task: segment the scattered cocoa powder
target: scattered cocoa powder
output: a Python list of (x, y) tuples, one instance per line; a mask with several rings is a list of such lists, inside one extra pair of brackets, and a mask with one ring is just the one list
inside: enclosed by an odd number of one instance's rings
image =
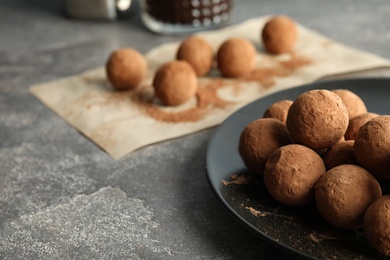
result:
[(232, 83), (234, 94), (238, 95), (242, 87), (241, 82), (256, 81), (260, 83), (265, 88), (271, 88), (275, 83), (275, 77), (286, 77), (292, 74), (298, 69), (311, 63), (312, 61), (307, 58), (298, 56), (294, 53), (290, 53), (291, 57), (289, 61), (278, 61), (274, 67), (260, 68), (255, 69), (252, 73), (245, 77), (235, 80), (230, 80), (219, 78), (212, 79), (202, 82), (198, 88), (196, 95), (196, 106), (180, 111), (167, 111), (154, 101), (153, 89), (149, 86), (141, 86), (135, 91), (129, 94), (133, 101), (144, 113), (158, 121), (170, 123), (189, 122), (195, 122), (201, 120), (211, 109), (218, 108), (224, 108), (235, 103), (223, 99), (218, 96), (218, 90), (226, 85), (227, 82)]
[(331, 46), (332, 45), (334, 44), (332, 42), (328, 40), (323, 40), (325, 41), (321, 42), (321, 45), (325, 48), (327, 48)]
[(195, 122), (201, 119), (203, 115), (203, 111), (201, 111), (196, 107), (177, 112), (165, 111), (157, 104), (155, 104), (153, 92), (151, 87), (149, 88), (145, 88), (135, 94), (131, 96), (133, 103), (137, 105), (141, 111), (158, 121), (170, 123), (187, 122)]
[(275, 78), (277, 74), (276, 68), (258, 68), (253, 71), (246, 77), (241, 80), (246, 81), (256, 81), (260, 83), (264, 88), (268, 88), (272, 87), (275, 83)]
[(78, 107), (83, 106), (86, 110), (90, 110), (96, 108), (107, 106), (113, 106), (120, 107), (127, 102), (129, 98), (128, 91), (122, 91), (120, 92), (112, 90), (107, 91), (109, 92), (95, 93), (87, 92), (87, 93), (76, 99), (69, 104), (71, 108), (67, 113), (66, 117), (73, 117), (79, 113)]
[(233, 184), (238, 185), (248, 185), (252, 178), (252, 176), (248, 175), (231, 174), (230, 176), (231, 180), (232, 181), (222, 180), (222, 183), (226, 186)]
[(292, 52), (290, 60), (286, 61), (281, 61), (277, 63), (275, 67), (263, 68), (258, 68), (252, 71), (252, 73), (241, 79), (244, 81), (256, 81), (260, 83), (264, 88), (268, 88), (272, 87), (275, 83), (275, 77), (286, 77), (290, 75), (300, 68), (312, 63), (312, 60), (305, 57), (299, 56)]
[(240, 81), (236, 80), (233, 80), (229, 82), (232, 86), (233, 88), (233, 92), (235, 96), (236, 94), (236, 96), (240, 94), (242, 90), (242, 86)]
[(133, 102), (145, 113), (156, 120), (169, 123), (190, 122), (195, 122), (201, 120), (207, 113), (210, 109), (217, 108), (223, 108), (233, 103), (222, 99), (218, 96), (217, 91), (224, 86), (224, 81), (221, 79), (214, 79), (202, 84), (199, 87), (196, 96), (197, 101), (196, 106), (180, 111), (166, 111), (162, 109), (160, 105), (154, 103), (153, 100), (154, 97), (151, 88), (142, 88), (137, 94), (131, 95)]
[(158, 121), (161, 121), (169, 123), (190, 122), (195, 122), (200, 120), (203, 116), (205, 112), (204, 110), (201, 110), (197, 108), (197, 107), (178, 112), (167, 112), (159, 109), (157, 106), (156, 106), (151, 105), (143, 107), (146, 109), (144, 111), (150, 116)]
[(310, 239), (314, 242), (318, 243), (324, 240), (338, 240), (342, 238), (340, 237), (338, 237), (333, 234), (334, 233), (329, 232), (319, 233), (315, 231), (314, 231), (308, 235)]
[(292, 52), (291, 54), (290, 52), (291, 58), (291, 59), (287, 61), (284, 61), (280, 62), (280, 66), (278, 71), (277, 69), (277, 76), (281, 77), (285, 77), (290, 75), (300, 68), (305, 66), (311, 64), (313, 61), (307, 58), (308, 57), (299, 56)]
[(259, 211), (257, 210), (252, 207), (245, 207), (245, 209), (249, 210), (251, 214), (252, 214), (257, 217), (264, 217), (270, 215), (271, 215), (273, 214), (269, 212), (265, 212)]
[(218, 89), (222, 88), (224, 85), (224, 81), (220, 79), (214, 79), (216, 80), (211, 80), (206, 86), (202, 87), (199, 88), (196, 95), (198, 100), (197, 101), (197, 107), (200, 109), (206, 109), (210, 107), (220, 108), (224, 108), (228, 105), (233, 104), (232, 102), (226, 101), (220, 98), (217, 93)]

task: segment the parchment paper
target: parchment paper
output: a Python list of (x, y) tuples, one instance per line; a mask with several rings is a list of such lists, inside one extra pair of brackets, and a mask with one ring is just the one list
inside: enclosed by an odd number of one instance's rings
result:
[[(105, 69), (102, 67), (90, 70), (77, 75), (31, 86), (30, 90), (36, 97), (70, 124), (99, 146), (115, 159), (119, 159), (126, 154), (146, 145), (192, 133), (219, 124), (235, 111), (248, 103), (265, 95), (284, 89), (312, 82), (322, 78), (340, 74), (379, 68), (390, 68), (390, 61), (377, 56), (342, 45), (299, 25), (299, 37), (297, 45), (294, 51), (295, 55), (311, 58), (312, 63), (302, 67), (286, 77), (276, 77), (272, 86), (265, 86), (258, 82), (246, 82), (231, 80), (224, 81), (224, 87), (219, 89), (217, 93), (222, 99), (232, 103), (224, 107), (209, 107), (200, 120), (193, 122), (180, 122), (176, 123), (159, 121), (149, 115), (134, 102), (134, 96), (137, 92), (118, 92), (113, 90), (106, 78)], [(270, 66), (276, 61), (288, 61), (291, 57), (290, 53), (277, 56), (269, 55), (264, 52), (259, 39), (260, 31), (269, 17), (262, 17), (249, 20), (243, 23), (220, 30), (198, 33), (203, 37), (217, 50), (218, 46), (229, 37), (243, 37), (252, 41), (258, 48), (257, 67)], [(169, 113), (176, 113), (190, 108), (196, 105), (196, 98), (178, 107), (163, 107), (154, 99), (151, 84), (154, 73), (161, 65), (174, 59), (180, 42), (175, 42), (156, 47), (145, 54), (148, 64), (148, 76), (141, 85), (139, 89), (143, 89), (153, 103), (154, 109), (160, 109)], [(209, 78), (219, 77), (218, 71), (214, 68)], [(207, 78), (202, 78), (200, 82), (207, 82)]]

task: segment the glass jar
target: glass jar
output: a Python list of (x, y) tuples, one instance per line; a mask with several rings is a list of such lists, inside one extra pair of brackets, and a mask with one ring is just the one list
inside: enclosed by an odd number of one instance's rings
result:
[(158, 33), (169, 34), (193, 32), (218, 27), (225, 24), (229, 17), (231, 9), (231, 0), (141, 0), (141, 18), (146, 27), (152, 31)]

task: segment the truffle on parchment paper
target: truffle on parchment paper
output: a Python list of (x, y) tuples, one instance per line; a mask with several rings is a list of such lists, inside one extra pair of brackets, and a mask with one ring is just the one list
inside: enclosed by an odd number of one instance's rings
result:
[(256, 50), (252, 42), (242, 38), (230, 38), (221, 45), (218, 50), (217, 55), (217, 64), (219, 69), (223, 76), (232, 78), (244, 76), (250, 73), (254, 69), (256, 60)]
[(172, 106), (176, 106), (184, 103), (193, 97), (194, 97), (198, 88), (198, 80), (196, 74), (194, 70), (188, 62), (184, 61), (179, 61), (175, 60), (165, 64), (159, 68), (155, 75), (153, 82), (153, 86), (155, 91), (156, 97), (165, 105)]
[(197, 36), (190, 36), (183, 41), (180, 46), (177, 52), (176, 56), (178, 60), (183, 60), (188, 62), (192, 66), (196, 73), (198, 77), (203, 76), (209, 72), (212, 66), (213, 62), (213, 50), (210, 44), (206, 40), (201, 37)]
[(136, 88), (139, 84), (145, 77), (147, 72), (147, 64), (142, 54), (135, 50), (130, 48), (124, 48), (122, 49), (118, 49), (111, 53), (106, 64), (106, 71), (108, 79), (114, 88), (118, 90), (131, 90)]
[(282, 16), (276, 16), (272, 18), (266, 23), (261, 32), (261, 39), (263, 43), (265, 50), (271, 53), (280, 54), (290, 52), (293, 50), (296, 44), (298, 36), (298, 31), (294, 21), (290, 18), (286, 16), (280, 15)]

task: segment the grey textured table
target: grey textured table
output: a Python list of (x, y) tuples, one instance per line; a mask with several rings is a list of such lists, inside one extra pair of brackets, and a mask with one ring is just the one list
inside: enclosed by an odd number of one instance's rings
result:
[[(1, 0), (0, 5), (0, 246), (0, 259), (282, 259), (288, 256), (265, 243), (236, 222), (220, 204), (208, 185), (204, 169), (204, 162), (208, 140), (215, 129), (211, 129), (173, 140), (149, 146), (127, 155), (119, 161), (115, 161), (28, 93), (28, 85), (55, 79), (103, 65), (110, 51), (119, 47), (132, 46), (143, 52), (164, 42), (179, 40), (182, 36), (158, 36), (147, 31), (142, 25), (136, 8), (128, 19), (115, 22), (93, 22), (69, 20), (62, 15), (60, 1), (39, 0)], [(390, 5), (388, 1), (345, 0), (341, 1), (287, 0), (237, 0), (232, 23), (267, 14), (286, 13), (306, 26), (343, 43), (377, 54), (390, 59)]]

